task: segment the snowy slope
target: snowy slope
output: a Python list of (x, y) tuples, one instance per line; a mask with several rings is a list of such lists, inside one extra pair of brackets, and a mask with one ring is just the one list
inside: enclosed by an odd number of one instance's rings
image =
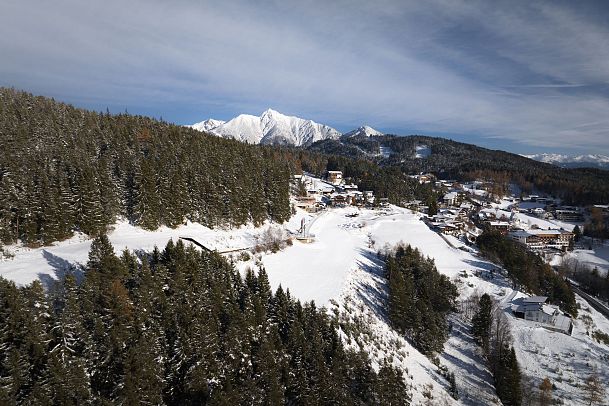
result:
[(259, 144), (264, 136), (261, 123), (260, 118), (252, 115), (242, 114), (223, 124), (209, 131), (213, 134), (221, 136), (225, 138), (232, 138), (244, 142), (252, 144)]
[(383, 133), (371, 127), (365, 125), (344, 134), (343, 135), (344, 138), (363, 136), (363, 137), (380, 136), (384, 135)]
[(203, 121), (189, 126), (190, 127), (196, 130), (204, 132), (209, 132), (214, 129), (225, 123), (225, 121), (212, 119), (208, 119)]
[(609, 156), (598, 154), (576, 155), (570, 155), (546, 153), (540, 154), (522, 155), (530, 159), (531, 159), (564, 167), (597, 167), (607, 169), (609, 169)]
[[(281, 285), (297, 298), (326, 306), (343, 323), (357, 324), (358, 328), (343, 331), (343, 338), (348, 346), (365, 350), (377, 366), (386, 359), (405, 371), (407, 383), (412, 386), (413, 405), (436, 404), (486, 405), (497, 404), (490, 374), (469, 332), (471, 324), (456, 313), (452, 320), (454, 327), (439, 360), (455, 375), (461, 397), (457, 402), (447, 395), (447, 383), (439, 374), (436, 366), (389, 326), (383, 307), (387, 295), (382, 262), (376, 258), (376, 252), (401, 241), (412, 245), (434, 259), (437, 269), (457, 284), (461, 301), (473, 294), (489, 293), (504, 307), (512, 329), (518, 358), (524, 372), (532, 378), (535, 389), (546, 375), (557, 386), (554, 395), (568, 405), (582, 404), (582, 381), (596, 368), (606, 381), (609, 371), (602, 367), (609, 358), (609, 347), (594, 341), (586, 332), (599, 329), (609, 334), (609, 321), (581, 302), (582, 312), (593, 322), (576, 320), (573, 336), (568, 336), (547, 330), (509, 315), (510, 301), (524, 294), (514, 290), (510, 282), (496, 272), (491, 278), (488, 271), (497, 267), (473, 253), (457, 249), (463, 244), (453, 237), (444, 237), (429, 229), (420, 219), (420, 215), (403, 209), (393, 207), (384, 211), (348, 208), (330, 210), (314, 216), (299, 211), (284, 227), (292, 231), (298, 229), (302, 217), (313, 224), (309, 228), (315, 236), (314, 243), (306, 244), (296, 241), (292, 246), (273, 254), (257, 254), (249, 261), (239, 262), (236, 254), (233, 258), (239, 268), (265, 266), (273, 289)], [(249, 226), (227, 230), (214, 230), (192, 223), (174, 230), (162, 228), (153, 232), (141, 230), (126, 223), (118, 223), (109, 237), (117, 252), (124, 248), (149, 250), (155, 245), (163, 246), (170, 237), (189, 236), (219, 250), (252, 246), (267, 226), (256, 228)], [(66, 266), (86, 262), (91, 241), (82, 236), (47, 247), (33, 249), (9, 247), (15, 254), (16, 259), (0, 262), (0, 275), (24, 285), (39, 277), (44, 283), (61, 276)], [(427, 391), (433, 395), (432, 401), (426, 397)], [(346, 216), (355, 212), (359, 213), (357, 217)]]
[(342, 134), (331, 127), (308, 120), (292, 116), (287, 116), (268, 108), (260, 117), (244, 114), (240, 115), (226, 122), (221, 122), (217, 125), (213, 126), (217, 121), (212, 119), (190, 126), (196, 129), (204, 128), (213, 134), (227, 138), (232, 138), (244, 142), (255, 144), (272, 144), (306, 146), (320, 140), (329, 139), (338, 139)]

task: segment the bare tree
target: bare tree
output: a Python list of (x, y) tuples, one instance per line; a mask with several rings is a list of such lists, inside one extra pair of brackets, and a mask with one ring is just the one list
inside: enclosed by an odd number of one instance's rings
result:
[(548, 406), (552, 404), (552, 383), (547, 377), (543, 379), (543, 380), (539, 386), (540, 394), (539, 400), (539, 404), (542, 406)]
[(584, 387), (584, 398), (588, 405), (591, 406), (595, 404), (599, 404), (603, 401), (605, 393), (605, 389), (601, 383), (597, 372), (595, 371), (587, 378)]

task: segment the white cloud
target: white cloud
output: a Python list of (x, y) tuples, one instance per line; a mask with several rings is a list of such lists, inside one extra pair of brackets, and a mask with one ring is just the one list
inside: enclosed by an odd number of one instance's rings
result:
[(550, 2), (545, 4), (468, 2), (460, 1), (404, 2), (248, 2), (224, 4), (213, 2), (108, 1), (101, 3), (70, 1), (9, 1), (0, 4), (0, 83), (75, 100), (99, 101), (100, 106), (124, 104), (170, 106), (192, 111), (201, 106), (216, 111), (258, 113), (268, 106), (335, 125), (359, 125), (362, 121), (381, 127), (500, 137), (533, 146), (580, 148), (609, 151), (609, 100), (600, 93), (590, 92), (596, 84), (609, 82), (609, 35), (606, 28), (584, 15)]

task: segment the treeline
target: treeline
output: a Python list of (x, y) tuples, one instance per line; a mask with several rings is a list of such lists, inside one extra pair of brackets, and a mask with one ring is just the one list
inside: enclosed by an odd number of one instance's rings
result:
[(480, 298), (478, 302), (478, 309), (472, 319), (472, 333), (478, 345), (480, 345), (494, 379), (496, 392), (503, 405), (510, 406), (518, 406), (522, 404), (521, 380), (521, 373), (514, 348), (511, 345), (512, 337), (506, 317), (502, 310), (495, 305), (489, 295), (485, 293)]
[[(464, 181), (480, 178), (491, 180), (503, 186), (512, 183), (519, 185), (523, 191), (539, 190), (562, 199), (567, 203), (581, 205), (605, 203), (609, 201), (609, 172), (599, 169), (587, 168), (567, 169), (525, 158), (518, 155), (502, 151), (488, 149), (443, 138), (420, 136), (397, 136), (387, 135), (363, 140), (359, 139), (325, 140), (313, 144), (310, 149), (322, 152), (330, 152), (352, 157), (366, 158), (379, 164), (384, 167), (395, 167), (407, 174), (423, 172), (432, 172), (443, 178)], [(425, 158), (416, 158), (416, 147), (423, 145), (430, 147), (432, 154)], [(389, 158), (379, 157), (374, 155), (381, 145), (389, 148), (394, 152)]]
[(144, 117), (125, 114), (114, 115), (81, 110), (54, 100), (0, 87), (0, 225), (0, 242), (10, 243), (20, 239), (28, 244), (48, 243), (65, 238), (78, 231), (93, 235), (101, 233), (120, 216), (151, 230), (161, 225), (176, 226), (187, 220), (196, 221), (208, 226), (239, 225), (250, 221), (259, 224), (268, 219), (281, 222), (290, 217), (288, 189), (289, 175), (288, 164), (274, 149), (248, 145), (208, 135), (191, 129)]
[(273, 295), (264, 269), (256, 275), (249, 270), (244, 278), (224, 259), (215, 253), (201, 253), (182, 244), (169, 242), (163, 251), (156, 250), (140, 260), (127, 250), (118, 258), (104, 235), (93, 241), (82, 282), (78, 285), (73, 275), (67, 276), (48, 296), (39, 281), (21, 289), (0, 277), (0, 405), (32, 404), (41, 405), (122, 404), (214, 405), (291, 404), (408, 404), (409, 397), (402, 374), (386, 363), (375, 373), (366, 354), (345, 349), (333, 319), (311, 303), (301, 304), (280, 287)]
[(483, 255), (493, 262), (500, 263), (507, 271), (514, 283), (533, 293), (547, 296), (551, 302), (556, 304), (573, 316), (577, 316), (577, 306), (574, 295), (568, 283), (537, 255), (529, 251), (522, 245), (507, 238), (497, 231), (485, 231), (478, 237), (476, 241)]
[(399, 245), (393, 253), (387, 253), (385, 260), (385, 274), (388, 281), (389, 293), (387, 305), (387, 309), (390, 321), (393, 327), (408, 338), (418, 350), (428, 355), (442, 351), (444, 343), (448, 337), (448, 326), (446, 318), (449, 312), (454, 310), (455, 300), (458, 295), (456, 286), (445, 276), (438, 272), (432, 259), (424, 257), (418, 250), (411, 247)]

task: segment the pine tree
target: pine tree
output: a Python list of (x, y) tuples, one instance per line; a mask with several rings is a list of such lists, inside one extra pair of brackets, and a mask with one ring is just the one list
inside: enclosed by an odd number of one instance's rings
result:
[(489, 295), (485, 293), (479, 298), (479, 308), (472, 320), (472, 333), (479, 345), (481, 345), (486, 354), (488, 354), (490, 349), (490, 341), (491, 328), (493, 320), (493, 302)]

